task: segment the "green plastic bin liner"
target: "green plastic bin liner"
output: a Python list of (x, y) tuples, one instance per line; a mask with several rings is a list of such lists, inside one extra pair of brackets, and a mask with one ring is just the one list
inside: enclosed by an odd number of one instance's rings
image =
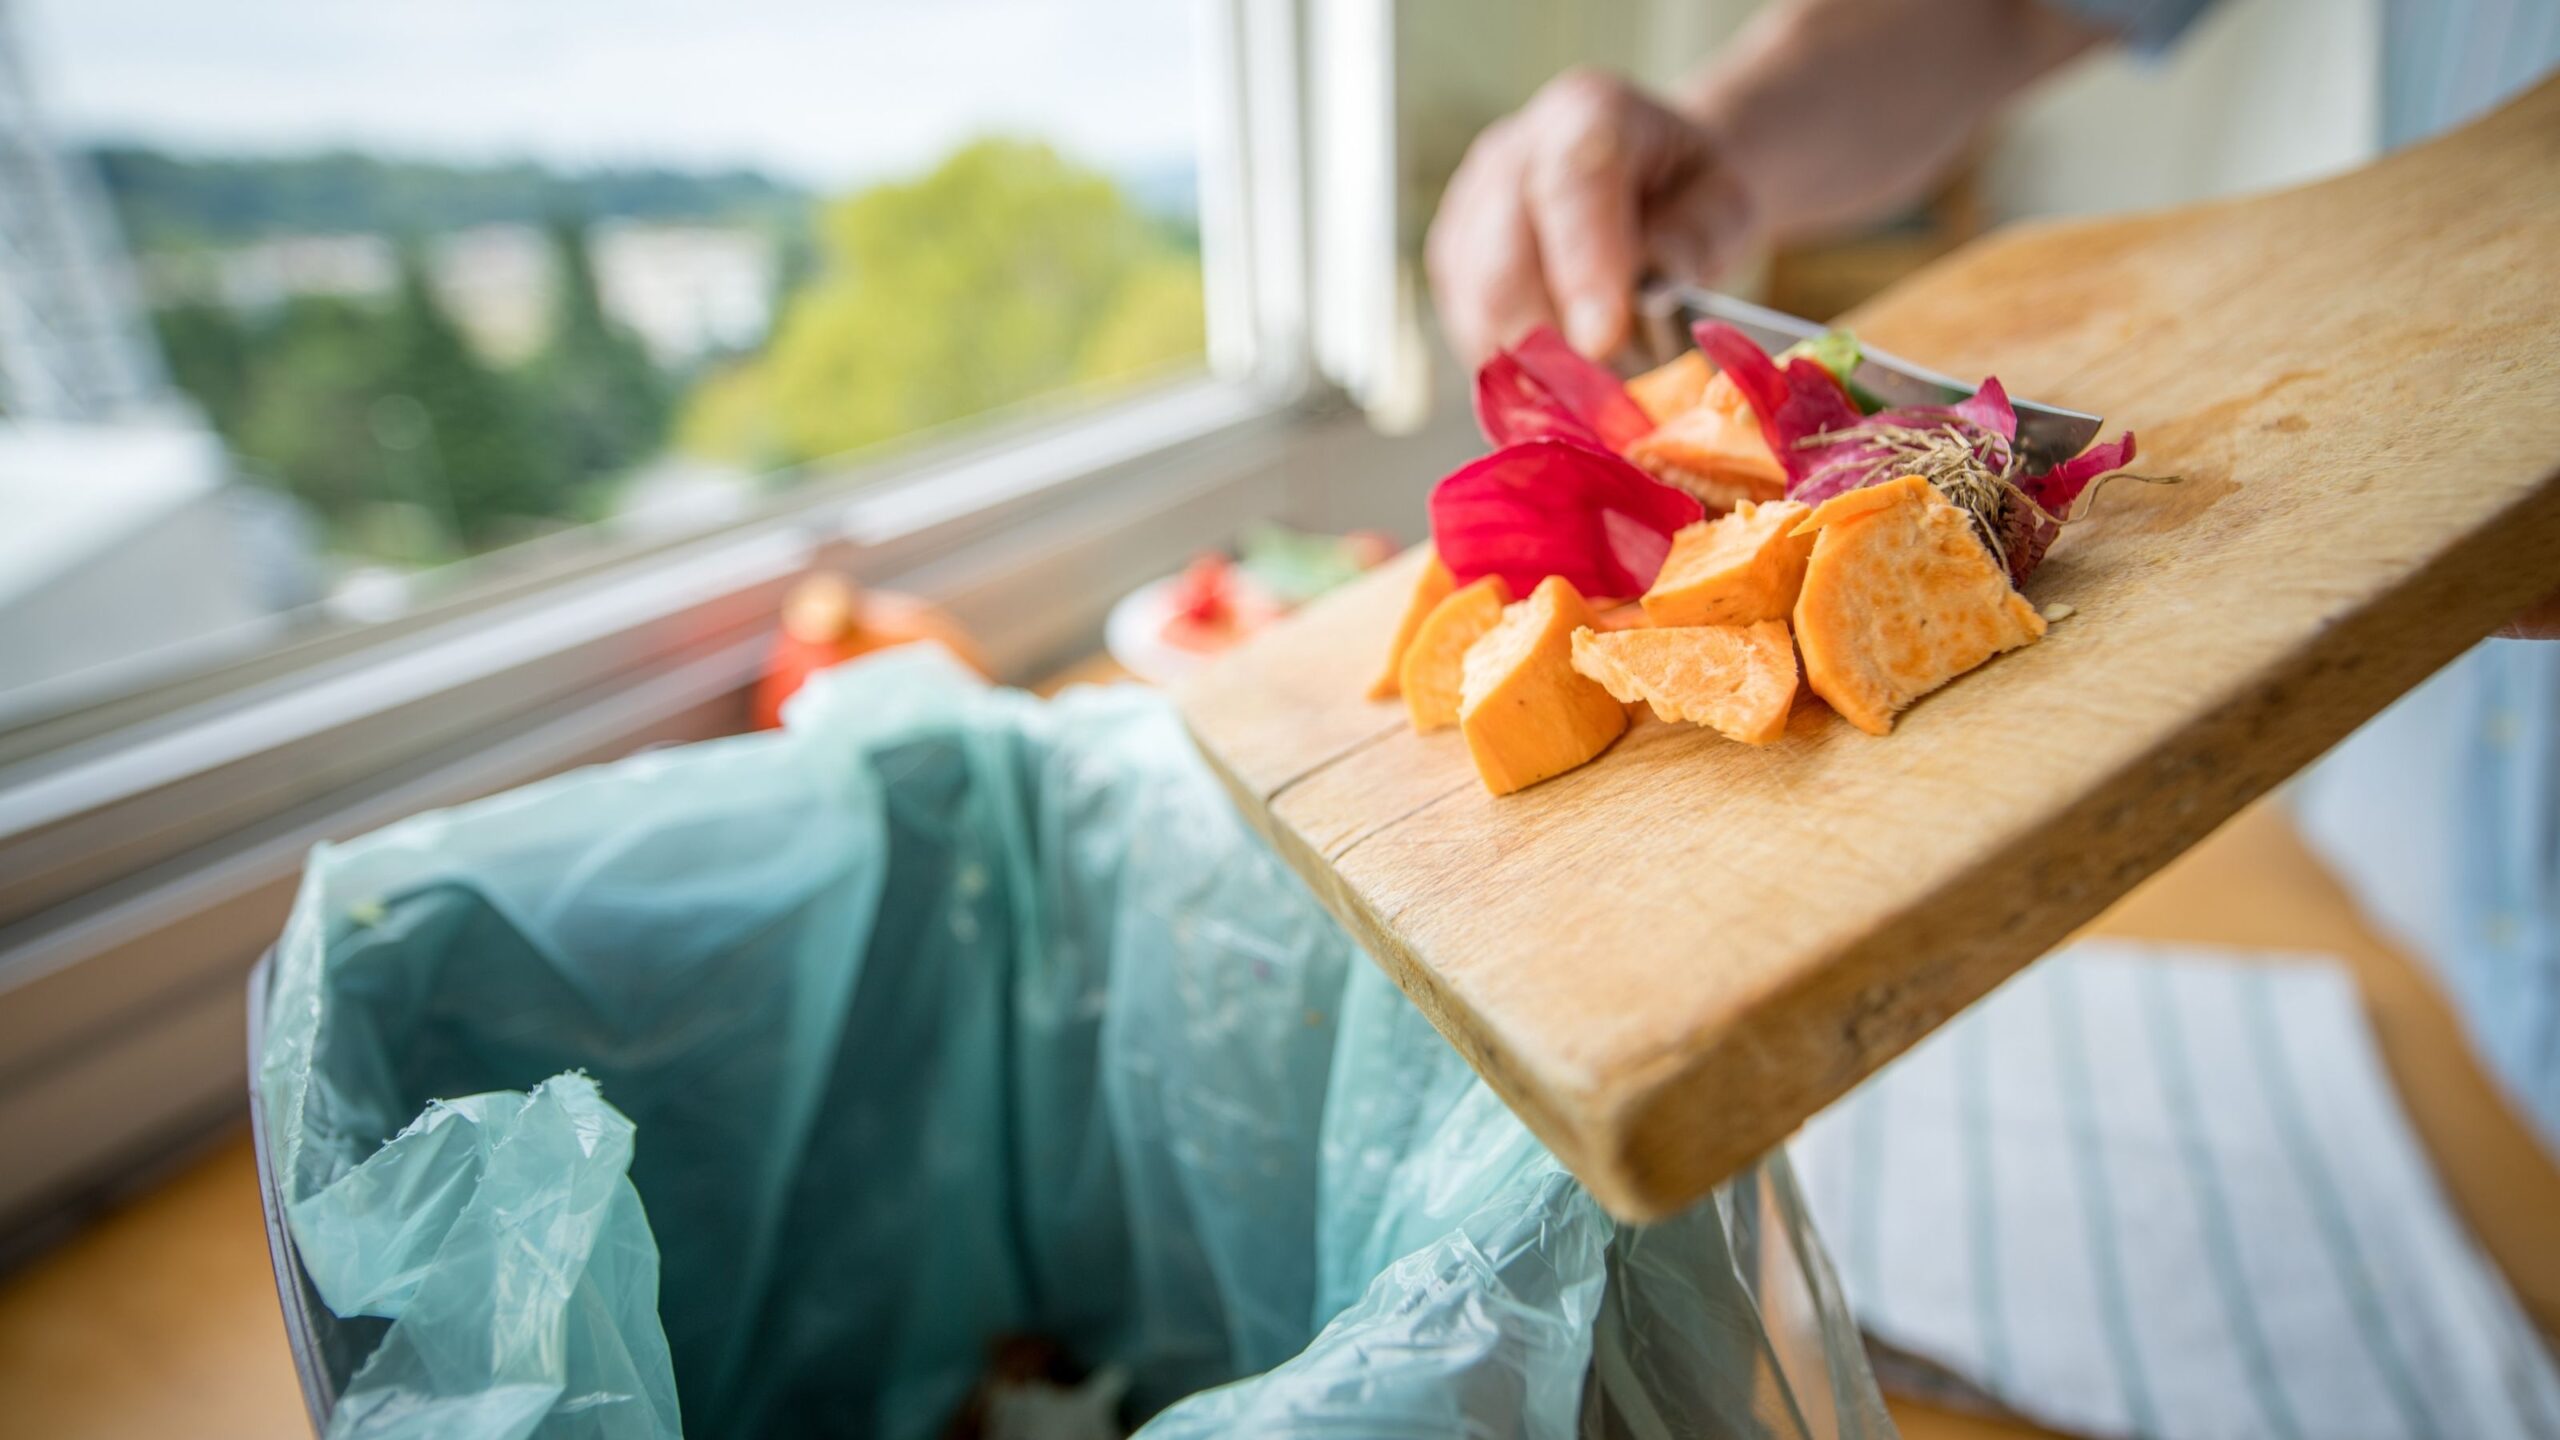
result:
[(827, 674), (792, 704), (784, 731), (635, 756), (315, 851), (274, 965), (256, 1074), (268, 1183), (331, 1332), (303, 1361), (330, 1436), (449, 1440), (495, 1437), (936, 1437), (980, 1381), (992, 1336), (1038, 1335), (1127, 1382), (1120, 1418), (1147, 1436), (1872, 1436), (1892, 1433), (1783, 1161), (1774, 1157), (1676, 1220), (1637, 1230), (1607, 1218), (1242, 824), (1161, 697), (1129, 688), (1049, 701), (981, 686), (935, 651), (910, 648)]

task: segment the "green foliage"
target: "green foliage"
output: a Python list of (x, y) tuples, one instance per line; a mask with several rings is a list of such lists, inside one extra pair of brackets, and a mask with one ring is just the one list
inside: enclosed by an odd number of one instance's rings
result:
[(779, 412), (771, 388), (771, 366), (751, 361), (737, 364), (704, 377), (686, 394), (674, 436), (677, 448), (692, 454), (762, 472), (780, 471), (800, 458), (788, 447), (779, 427)]
[[(614, 480), (666, 444), (675, 397), (643, 346), (605, 312), (583, 230), (558, 215), (696, 213), (715, 204), (756, 204), (783, 192), (753, 175), (694, 178), (646, 171), (565, 181), (528, 165), (471, 170), (341, 155), (294, 161), (185, 161), (147, 151), (115, 151), (105, 161), (131, 234), (167, 240), (342, 229), (415, 234), (481, 221), (550, 217), (558, 280), (547, 341), (524, 366), (499, 370), (477, 354), (441, 306), (414, 252), (403, 252), (396, 291), (384, 304), (309, 295), (251, 317), (188, 301), (156, 315), (172, 373), (245, 460), (313, 508), (340, 549), (404, 563), (433, 563), (605, 509)], [(959, 151), (926, 176), (836, 199), (809, 225), (780, 221), (779, 322), (763, 354), (696, 380), (682, 402), (678, 442), (694, 452), (771, 470), (1071, 387), (1118, 381), (1196, 360), (1204, 344), (1197, 234), (1103, 176), (1036, 144), (986, 140)], [(1175, 198), (1187, 175), (1142, 183)]]
[(963, 148), (919, 180), (881, 185), (828, 204), (820, 218), (820, 272), (795, 294), (764, 354), (697, 390), (678, 433), (688, 449), (757, 464), (830, 455), (1083, 382), (1116, 379), (1201, 352), (1198, 263), (1162, 225), (1139, 212), (1110, 180), (1034, 143), (988, 139)]
[(182, 391), (193, 396), (215, 428), (225, 434), (235, 433), (249, 406), (252, 336), (247, 326), (226, 308), (199, 301), (172, 305), (156, 312), (152, 317), (170, 377)]
[(482, 359), (446, 313), (414, 252), (403, 252), (397, 289), (387, 306), (317, 295), (293, 299), (271, 315), (250, 321), (198, 302), (166, 307), (156, 317), (173, 376), (249, 464), (308, 505), (327, 525), (337, 548), (405, 563), (428, 563), (487, 548), (535, 528), (590, 514), (613, 479), (663, 445), (670, 406), (667, 385), (638, 341), (606, 317), (580, 227), (554, 225), (558, 280), (552, 330), (545, 348), (518, 371), (499, 370)]
[(582, 225), (563, 219), (549, 226), (554, 250), (555, 303), (549, 339), (524, 375), (558, 472), (575, 478), (609, 477), (656, 452), (665, 438), (671, 405), (666, 384), (640, 342), (606, 315)]
[(387, 390), (392, 355), (387, 317), (372, 309), (332, 297), (308, 297), (289, 302), (254, 338), (255, 370), (245, 387), (248, 397), (237, 418), (223, 428), (234, 448), (336, 528), (354, 521), (370, 505), (415, 501), (395, 487), (384, 451), (373, 431), (373, 406)]
[[(406, 497), (432, 507), (440, 501), (464, 548), (476, 551), (503, 537), (509, 521), (567, 514), (579, 474), (564, 469), (533, 428), (531, 409), (515, 386), (480, 360), (438, 302), (415, 254), (405, 254), (391, 321), (391, 363), (386, 394), (414, 401), (414, 410), (395, 401), (378, 415), (375, 428)], [(405, 429), (383, 419), (405, 413), (425, 422)]]
[(1200, 266), (1195, 254), (1155, 256), (1129, 274), (1120, 295), (1085, 344), (1078, 362), (1079, 379), (1103, 381), (1157, 371), (1186, 360), (1196, 360), (1204, 351), (1205, 303)]
[(196, 390), (238, 453), (327, 521), (342, 548), (418, 564), (482, 548), (573, 507), (578, 480), (541, 441), (517, 383), (481, 362), (441, 307), (414, 256), (404, 256), (398, 292), (387, 309), (329, 297), (296, 298), (246, 338), (245, 400), (228, 422), (203, 389)]
[(802, 203), (798, 190), (746, 168), (693, 173), (663, 168), (629, 168), (562, 174), (528, 162), (475, 166), (386, 159), (345, 151), (286, 157), (192, 158), (138, 146), (106, 146), (92, 152), (91, 159), (132, 241), (144, 250), (236, 241), (277, 234), (351, 232), (418, 234), (488, 223), (538, 223), (560, 213), (658, 218), (747, 217), (787, 212)]

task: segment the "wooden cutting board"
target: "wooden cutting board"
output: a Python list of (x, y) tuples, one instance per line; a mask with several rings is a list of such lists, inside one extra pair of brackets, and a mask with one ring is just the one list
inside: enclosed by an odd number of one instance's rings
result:
[(1869, 737), (1808, 702), (1778, 744), (1756, 748), (1645, 719), (1595, 763), (1510, 798), (1485, 794), (1454, 731), (1414, 736), (1395, 703), (1363, 700), (1420, 557), (1408, 557), (1312, 606), (1204, 672), (1182, 699), (1195, 735), (1246, 811), (1447, 1037), (1615, 1214), (1643, 1220), (1683, 1207), (2560, 581), (2560, 80), (2462, 132), (2311, 188), (2131, 218), (2010, 228), (1940, 262), (1847, 319), (1864, 339), (1911, 360), (2107, 416), (2140, 436), (2139, 471), (2184, 477), (2176, 486), (2110, 485), (2027, 585), (2031, 600), (2076, 607), (2045, 638), (1920, 701), (1887, 737)]

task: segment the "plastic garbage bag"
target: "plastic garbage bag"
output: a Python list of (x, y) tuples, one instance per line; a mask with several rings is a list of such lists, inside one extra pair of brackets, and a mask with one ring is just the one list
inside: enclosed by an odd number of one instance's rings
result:
[(1042, 1336), (1121, 1385), (1123, 1416), (1154, 1440), (1224, 1435), (1865, 1436), (1891, 1433), (1783, 1162), (1774, 1158), (1677, 1220), (1638, 1231), (1611, 1223), (1245, 828), (1160, 697), (1133, 690), (1079, 692), (1051, 704), (982, 686), (933, 652), (909, 649), (826, 675), (793, 704), (786, 731), (640, 755), (316, 851), (277, 957), (258, 1079), (271, 1171), (312, 1285), (343, 1324), (327, 1366), (331, 1435), (357, 1437), (934, 1437), (973, 1396), (994, 1336)]

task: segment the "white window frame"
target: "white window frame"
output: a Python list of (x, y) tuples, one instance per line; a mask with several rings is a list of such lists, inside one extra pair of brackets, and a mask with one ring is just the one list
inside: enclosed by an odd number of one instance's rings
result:
[[(0, 1155), (0, 1262), (12, 1246), (173, 1146), (237, 1115), (244, 1092), (242, 978), (279, 926), (309, 846), (657, 741), (700, 738), (735, 727), (790, 579), (822, 561), (948, 606), (983, 639), (998, 672), (1020, 679), (1096, 645), (1111, 600), (1263, 517), (1417, 531), (1422, 491), (1467, 445), (1455, 423), (1407, 440), (1381, 441), (1318, 372), (1326, 334), (1307, 217), (1337, 208), (1310, 183), (1309, 37), (1386, 25), (1381, 0), (1206, 0), (1200, 195), (1211, 373), (1090, 409), (996, 425), (812, 478), (767, 513), (713, 534), (503, 583), (394, 624), (332, 636), (0, 736)], [(1346, 234), (1394, 235), (1389, 174), (1373, 156), (1346, 205), (1389, 201), (1383, 228), (1371, 214), (1324, 241), (1326, 264), (1346, 266)], [(1391, 142), (1382, 91), (1366, 132), (1340, 115), (1327, 123), (1322, 153)], [(1367, 287), (1394, 271), (1392, 255), (1366, 258)]]

